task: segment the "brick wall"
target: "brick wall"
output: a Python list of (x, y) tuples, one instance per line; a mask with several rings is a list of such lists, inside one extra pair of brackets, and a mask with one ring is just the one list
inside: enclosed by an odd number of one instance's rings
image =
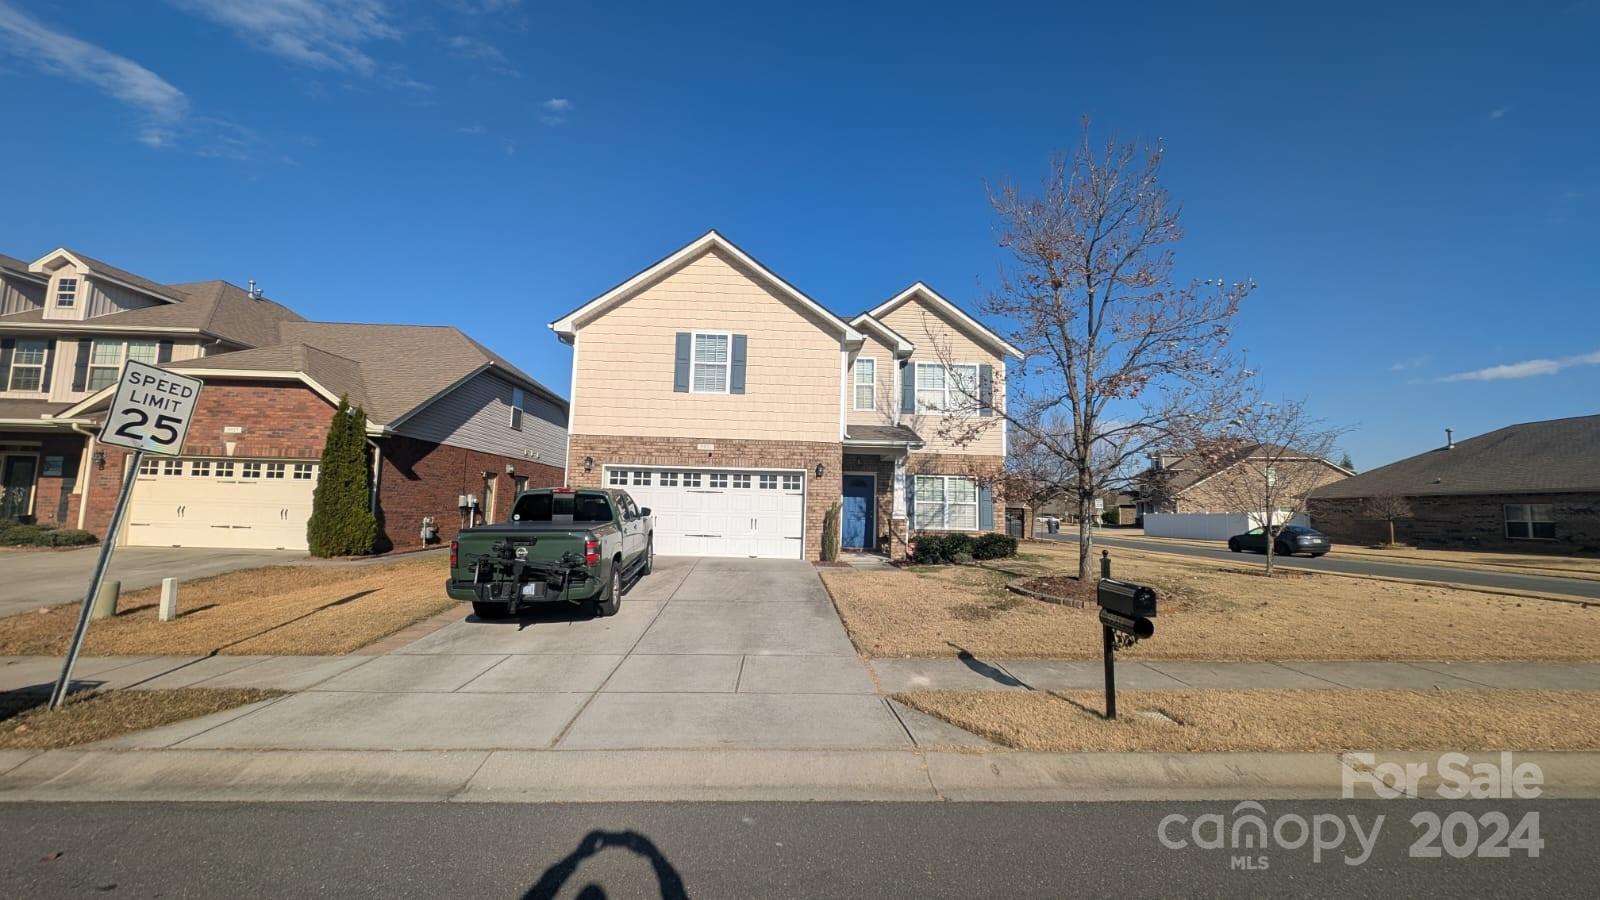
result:
[[(682, 466), (688, 468), (760, 468), (805, 470), (806, 486), (804, 536), (804, 559), (820, 560), (822, 522), (827, 509), (842, 496), (840, 443), (730, 439), (711, 437), (631, 437), (572, 434), (568, 469), (570, 485), (581, 487), (600, 487), (605, 465)], [(825, 475), (819, 479), (814, 475), (817, 464), (825, 465)], [(586, 456), (593, 459), (592, 470), (585, 472), (583, 462)], [(710, 450), (700, 449), (701, 443), (713, 446)]]
[(380, 534), (378, 551), (422, 549), (421, 526), (423, 517), (432, 515), (438, 528), (438, 543), (449, 543), (465, 523), (457, 502), (461, 494), (475, 494), (482, 505), (486, 496), (484, 472), (490, 473), (494, 484), (494, 507), (491, 517), (495, 523), (508, 519), (514, 500), (516, 478), (526, 476), (528, 488), (559, 486), (563, 481), (561, 468), (510, 457), (398, 436), (381, 439), (382, 457), (378, 496)]
[(908, 477), (919, 474), (959, 475), (974, 478), (993, 487), (993, 528), (988, 530), (1005, 533), (1004, 513), (1005, 503), (1002, 487), (999, 481), (1004, 469), (1004, 457), (961, 454), (915, 453), (907, 457), (906, 472)]
[[(335, 407), (314, 391), (296, 382), (249, 381), (225, 382), (208, 380), (200, 396), (183, 449), (184, 455), (247, 458), (295, 458), (316, 459), (320, 456)], [(90, 465), (89, 496), (84, 528), (103, 536), (124, 474), (124, 461), (130, 452), (97, 443), (95, 449), (105, 454), (104, 466)], [(226, 433), (228, 427), (240, 428), (238, 433)], [(228, 442), (234, 443), (232, 454), (228, 453)]]
[[(1395, 521), (1396, 541), (1414, 546), (1554, 554), (1578, 553), (1600, 555), (1600, 493), (1526, 495), (1517, 494), (1408, 497), (1412, 517)], [(1334, 499), (1311, 498), (1309, 512), (1313, 526), (1329, 535), (1336, 543), (1373, 544), (1388, 541), (1388, 524), (1365, 514), (1362, 498)], [(1514, 540), (1505, 537), (1503, 505), (1526, 503), (1550, 504), (1553, 508), (1556, 540), (1552, 541)]]

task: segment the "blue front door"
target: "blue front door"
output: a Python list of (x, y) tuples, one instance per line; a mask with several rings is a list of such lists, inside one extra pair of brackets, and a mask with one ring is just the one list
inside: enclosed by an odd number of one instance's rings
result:
[(866, 475), (845, 475), (843, 479), (843, 489), (841, 535), (841, 546), (848, 549), (867, 550), (873, 549), (875, 542), (873, 535), (873, 513), (874, 477)]

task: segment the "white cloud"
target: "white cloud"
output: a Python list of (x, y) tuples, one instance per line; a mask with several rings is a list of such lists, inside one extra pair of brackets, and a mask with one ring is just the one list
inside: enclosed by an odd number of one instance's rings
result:
[(487, 128), (480, 123), (467, 126), (459, 127), (455, 129), (456, 133), (472, 135), (482, 135), (487, 133)]
[(1493, 381), (1518, 379), (1555, 374), (1566, 369), (1579, 366), (1600, 365), (1600, 350), (1589, 353), (1553, 359), (1535, 359), (1499, 365), (1453, 374), (1436, 379), (1441, 382), (1480, 381)]
[(5, 0), (0, 0), (0, 49), (21, 59), (30, 61), (43, 72), (92, 85), (115, 99), (139, 110), (147, 119), (137, 139), (151, 146), (166, 146), (172, 142), (174, 128), (188, 112), (190, 102), (183, 92), (152, 71), (129, 59), (50, 27), (17, 9)]
[(545, 110), (555, 113), (562, 113), (571, 111), (574, 107), (573, 101), (565, 98), (552, 98), (545, 101), (542, 105)]
[(317, 69), (349, 72), (370, 77), (383, 71), (379, 63), (363, 49), (372, 42), (399, 40), (402, 31), (391, 22), (391, 13), (384, 0), (256, 0), (246, 3), (235, 0), (169, 0), (172, 4), (235, 30), (240, 37), (259, 45), (261, 49), (299, 65)]
[(1512, 109), (1508, 106), (1493, 108), (1488, 114), (1488, 118), (1492, 120), (1497, 120), (1502, 118)]
[(540, 121), (547, 126), (558, 126), (566, 123), (569, 117), (569, 113), (575, 109), (574, 101), (564, 98), (549, 98), (541, 104), (546, 113), (540, 116)]
[(503, 51), (494, 45), (473, 37), (462, 35), (444, 37), (444, 42), (454, 55), (460, 58), (484, 63), (490, 69), (501, 74), (512, 76), (520, 76), (520, 72), (513, 66)]

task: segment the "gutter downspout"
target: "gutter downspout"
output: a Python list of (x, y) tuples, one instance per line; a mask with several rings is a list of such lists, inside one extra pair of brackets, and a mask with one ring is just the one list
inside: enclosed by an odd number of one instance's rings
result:
[(369, 511), (376, 516), (378, 512), (378, 500), (382, 466), (382, 451), (380, 445), (369, 435), (365, 440), (366, 444), (373, 449), (373, 457), (371, 477), (371, 486), (369, 490)]
[(88, 438), (86, 445), (80, 458), (79, 469), (80, 501), (76, 527), (84, 531), (93, 463), (93, 454), (97, 439), (97, 431), (83, 431), (83, 426), (75, 422), (69, 424), (69, 429)]

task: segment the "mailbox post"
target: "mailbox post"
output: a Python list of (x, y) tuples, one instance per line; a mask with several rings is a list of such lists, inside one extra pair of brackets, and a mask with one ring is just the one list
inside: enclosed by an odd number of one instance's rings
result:
[(1117, 719), (1115, 683), (1115, 651), (1118, 645), (1130, 646), (1140, 640), (1153, 636), (1154, 626), (1150, 619), (1156, 616), (1158, 599), (1155, 590), (1149, 587), (1107, 578), (1100, 579), (1097, 585), (1097, 601), (1100, 608), (1099, 618), (1102, 625), (1107, 720)]

